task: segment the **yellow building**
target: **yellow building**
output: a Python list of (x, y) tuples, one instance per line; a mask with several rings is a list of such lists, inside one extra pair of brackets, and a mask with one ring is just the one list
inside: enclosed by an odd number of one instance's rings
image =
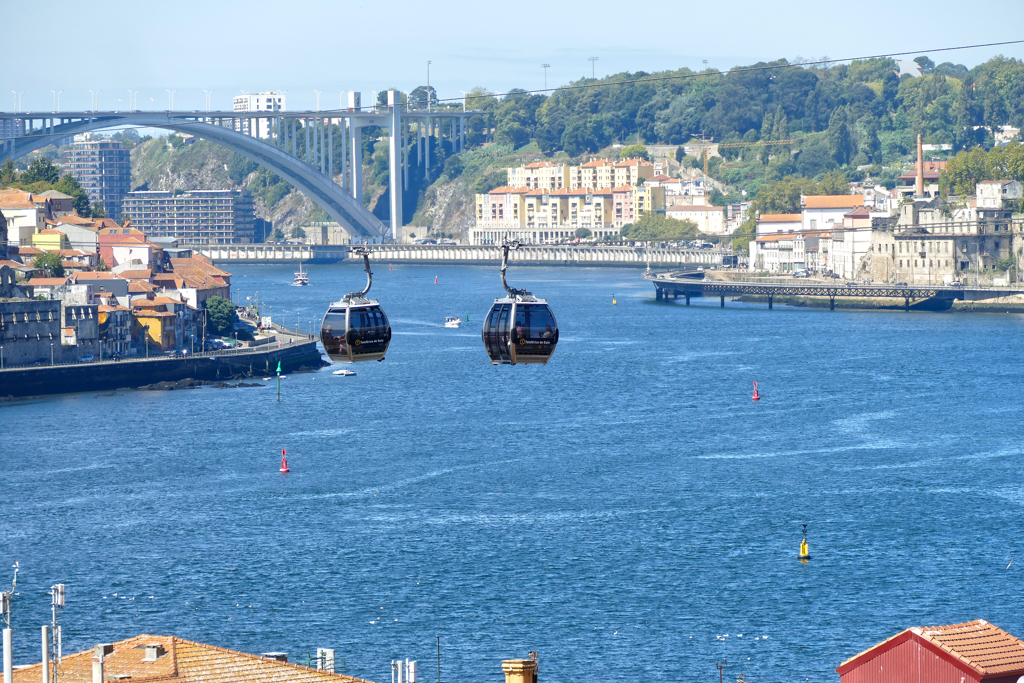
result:
[(189, 306), (185, 303), (168, 297), (158, 296), (152, 299), (142, 298), (132, 301), (132, 334), (137, 340), (136, 348), (143, 350), (148, 340), (151, 349), (157, 348), (163, 351), (172, 350), (187, 345), (189, 340), (185, 338), (186, 327), (191, 325)]
[(46, 251), (59, 251), (71, 248), (66, 233), (51, 228), (39, 231), (32, 236), (32, 246)]
[(515, 168), (508, 168), (508, 186), (515, 187), (525, 187), (531, 189), (542, 189), (551, 191), (564, 188), (569, 186), (570, 168), (563, 164), (556, 164), (549, 162), (537, 162)]

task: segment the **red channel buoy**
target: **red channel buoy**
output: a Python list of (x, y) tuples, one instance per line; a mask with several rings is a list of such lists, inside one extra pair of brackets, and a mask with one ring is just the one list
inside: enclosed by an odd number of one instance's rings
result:
[(435, 280), (434, 284), (438, 284), (438, 278), (439, 277), (435, 276)]
[(286, 450), (282, 448), (282, 457), (281, 466), (279, 470), (282, 473), (286, 473), (290, 472), (287, 462), (286, 455)]
[(389, 262), (389, 271), (393, 271), (392, 263), (391, 265)]
[(752, 400), (757, 401), (761, 398), (759, 394), (756, 381), (753, 382), (754, 387), (753, 391)]

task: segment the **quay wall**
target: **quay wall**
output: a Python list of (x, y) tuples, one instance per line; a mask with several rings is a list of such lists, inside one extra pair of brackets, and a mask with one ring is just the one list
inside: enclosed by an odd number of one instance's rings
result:
[(323, 359), (314, 341), (304, 341), (251, 352), (238, 352), (200, 356), (168, 357), (60, 365), (11, 368), (0, 370), (0, 397), (20, 397), (94, 391), (107, 391), (122, 388), (134, 388), (163, 381), (173, 382), (188, 378), (211, 381), (224, 380), (240, 376), (249, 377), (273, 375), (280, 361), (283, 373), (292, 372), (304, 366), (319, 366)]

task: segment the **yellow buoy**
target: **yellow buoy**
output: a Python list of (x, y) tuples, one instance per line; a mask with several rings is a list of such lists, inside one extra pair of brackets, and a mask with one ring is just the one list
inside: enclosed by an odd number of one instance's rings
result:
[(613, 298), (612, 303), (613, 305), (617, 305), (617, 301), (613, 294)]
[(801, 542), (799, 558), (802, 561), (806, 561), (810, 559), (808, 543), (805, 537)]

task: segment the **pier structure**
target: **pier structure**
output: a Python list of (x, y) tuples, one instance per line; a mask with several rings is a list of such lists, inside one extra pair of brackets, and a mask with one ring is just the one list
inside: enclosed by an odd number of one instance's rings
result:
[[(523, 245), (509, 254), (509, 261), (520, 265), (624, 266), (645, 267), (649, 264), (663, 267), (696, 264), (719, 266), (732, 259), (732, 252), (719, 249), (655, 248), (614, 245), (564, 245)], [(375, 246), (369, 255), (372, 261), (395, 263), (430, 263), (476, 265), (487, 265), (502, 261), (501, 245), (387, 245)]]
[(660, 301), (684, 297), (688, 306), (692, 297), (715, 296), (720, 297), (720, 306), (724, 307), (726, 297), (749, 295), (767, 297), (769, 310), (773, 307), (773, 299), (778, 296), (800, 296), (828, 298), (830, 302), (830, 310), (834, 310), (836, 298), (884, 298), (903, 299), (905, 310), (909, 310), (913, 302), (928, 300), (947, 305), (956, 300), (967, 301), (980, 301), (1015, 295), (1024, 294), (1024, 290), (1017, 289), (927, 285), (897, 285), (889, 284), (796, 282), (779, 279), (772, 281), (737, 281), (695, 278), (692, 273), (670, 272), (661, 273), (647, 272), (642, 277), (652, 282), (656, 290), (656, 299)]

